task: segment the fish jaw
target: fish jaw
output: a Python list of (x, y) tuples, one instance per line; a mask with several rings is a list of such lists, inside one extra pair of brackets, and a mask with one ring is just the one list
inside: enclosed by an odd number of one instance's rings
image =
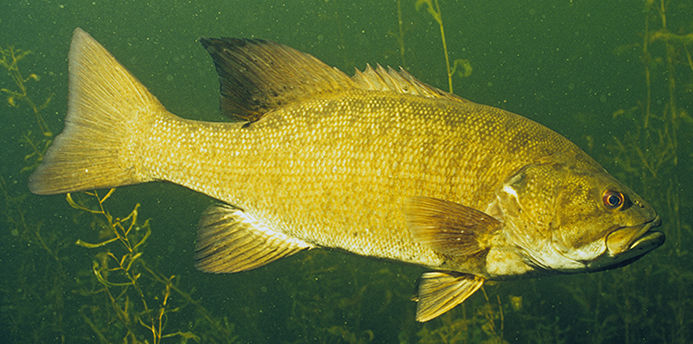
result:
[(656, 239), (664, 235), (660, 232), (650, 230), (660, 225), (662, 223), (658, 215), (652, 220), (647, 222), (641, 226), (625, 227), (619, 229), (609, 234), (606, 239), (607, 248), (610, 256), (614, 257), (625, 252), (626, 251), (642, 247), (648, 248), (652, 243), (656, 243)]
[[(661, 219), (657, 215), (654, 219), (637, 226), (620, 227), (612, 231), (602, 240), (596, 241), (573, 251), (572, 256), (567, 256), (564, 251), (559, 249), (551, 242), (535, 242), (539, 249), (530, 249), (526, 247), (517, 251), (509, 248), (518, 246), (505, 244), (491, 249), (487, 257), (486, 268), (487, 278), (498, 280), (517, 278), (522, 276), (541, 275), (548, 273), (568, 273), (595, 272), (617, 268), (630, 264), (663, 244), (665, 240), (665, 236), (662, 232), (653, 230), (661, 224)], [(598, 257), (593, 259), (579, 259), (580, 256), (585, 257)]]
[(647, 253), (662, 245), (665, 240), (665, 236), (663, 232), (652, 230), (661, 224), (661, 220), (659, 216), (655, 216), (655, 218), (639, 226), (632, 226), (619, 228), (609, 234), (605, 239), (607, 250), (602, 256), (586, 264), (589, 271), (601, 271), (621, 267), (630, 264), (643, 256)]

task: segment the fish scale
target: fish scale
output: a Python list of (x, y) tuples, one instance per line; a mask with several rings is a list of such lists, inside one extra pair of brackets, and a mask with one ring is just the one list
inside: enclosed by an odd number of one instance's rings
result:
[[(486, 107), (469, 102), (440, 107), (439, 102), (416, 96), (362, 91), (349, 91), (296, 104), (287, 109), (275, 110), (249, 125), (234, 123), (203, 123), (167, 116), (170, 122), (153, 129), (141, 129), (146, 134), (140, 147), (153, 149), (140, 152), (143, 160), (157, 163), (142, 169), (163, 172), (150, 177), (179, 184), (239, 207), (271, 224), (273, 228), (316, 245), (340, 248), (360, 254), (406, 261), (433, 267), (439, 266), (443, 259), (432, 250), (415, 242), (408, 231), (402, 208), (407, 197), (424, 195), (456, 201), (483, 209), (491, 202), (492, 194), (478, 190), (480, 184), (491, 191), (513, 171), (546, 152), (531, 149), (531, 144), (521, 145), (514, 156), (491, 154), (504, 141), (510, 141), (515, 132), (478, 130), (473, 123), (500, 123), (511, 120), (526, 121), (526, 125), (515, 125), (516, 129), (544, 128), (523, 118), (500, 111), (483, 111)], [(195, 162), (188, 166), (180, 166), (179, 162)]]
[(567, 273), (603, 270), (629, 263), (665, 242), (662, 233), (650, 230), (661, 223), (653, 208), (631, 190), (613, 178), (600, 165), (567, 139), (534, 121), (494, 107), (477, 104), (421, 83), (406, 72), (370, 66), (350, 77), (307, 54), (273, 42), (242, 39), (201, 39), (219, 72), (222, 112), (235, 120), (224, 123), (193, 121), (169, 113), (148, 90), (89, 35), (77, 28), (70, 51), (70, 95), (66, 125), (30, 179), (30, 190), (42, 195), (163, 180), (178, 184), (219, 200), (202, 217), (196, 251), (198, 269), (222, 274), (253, 269), (306, 249), (323, 247), (421, 265), (434, 270), (421, 275), (416, 320), (429, 321), (467, 299), (487, 281), (560, 272)]

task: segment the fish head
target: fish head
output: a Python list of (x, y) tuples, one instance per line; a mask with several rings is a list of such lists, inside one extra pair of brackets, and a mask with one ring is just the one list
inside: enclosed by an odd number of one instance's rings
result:
[(660, 219), (653, 207), (634, 192), (610, 175), (600, 166), (593, 164), (538, 163), (525, 166), (507, 180), (497, 194), (508, 238), (520, 251), (527, 264), (541, 270), (568, 272), (599, 271), (626, 265), (638, 259), (648, 252), (663, 244), (665, 234), (652, 230), (660, 224)]

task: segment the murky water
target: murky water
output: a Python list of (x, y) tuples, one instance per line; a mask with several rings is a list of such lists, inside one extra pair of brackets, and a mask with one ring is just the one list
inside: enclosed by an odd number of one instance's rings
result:
[[(0, 70), (0, 183), (0, 296), (0, 332), (6, 343), (144, 342), (335, 343), (475, 343), (479, 342), (558, 343), (686, 343), (693, 340), (692, 198), (690, 194), (693, 73), (692, 55), (693, 6), (687, 2), (595, 1), (439, 1), (451, 68), (459, 60), (452, 82), (454, 93), (477, 102), (496, 106), (530, 117), (567, 136), (654, 205), (662, 218), (667, 243), (628, 267), (604, 272), (490, 284), (456, 309), (424, 325), (414, 321), (416, 282), (424, 268), (326, 250), (304, 252), (253, 271), (230, 275), (205, 274), (194, 269), (193, 253), (198, 219), (212, 199), (172, 184), (158, 183), (118, 188), (103, 205), (110, 217), (84, 209), (101, 210), (95, 195), (73, 194), (73, 207), (64, 196), (32, 196), (26, 187), (27, 178), (49, 141), (62, 129), (67, 97), (67, 53), (73, 28), (81, 27), (95, 37), (157, 96), (171, 112), (193, 119), (224, 121), (218, 110), (218, 83), (212, 61), (196, 40), (200, 37), (255, 37), (277, 41), (309, 53), (349, 73), (367, 63), (404, 67), (420, 80), (446, 90), (449, 86), (440, 29), (426, 1), (343, 1), (228, 1), (215, 4), (192, 1), (125, 1), (7, 2), (0, 5), (0, 44), (6, 64)], [(136, 220), (126, 218), (139, 203)], [(15, 72), (12, 57), (20, 57)], [(109, 190), (98, 190), (99, 199)]]

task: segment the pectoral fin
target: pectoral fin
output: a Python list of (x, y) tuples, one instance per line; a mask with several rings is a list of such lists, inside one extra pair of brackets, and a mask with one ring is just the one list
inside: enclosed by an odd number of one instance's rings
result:
[(304, 241), (273, 230), (260, 221), (239, 209), (226, 205), (217, 205), (208, 209), (202, 217), (196, 249), (197, 268), (207, 272), (224, 273), (250, 270), (264, 265), (276, 260), (293, 254), (301, 250), (308, 249), (314, 246)]
[(432, 319), (448, 311), (464, 301), (482, 286), (484, 282), (483, 278), (478, 276), (467, 274), (461, 274), (449, 272), (427, 272), (422, 275), (418, 293), (418, 301), (416, 315), (416, 320), (420, 322), (424, 322)]
[(411, 232), (415, 240), (432, 248), (436, 251), (450, 256), (470, 256), (485, 252), (489, 247), (489, 242), (492, 234), (500, 229), (501, 223), (494, 218), (480, 211), (457, 203), (435, 198), (425, 197), (415, 197), (408, 200), (405, 209)]

